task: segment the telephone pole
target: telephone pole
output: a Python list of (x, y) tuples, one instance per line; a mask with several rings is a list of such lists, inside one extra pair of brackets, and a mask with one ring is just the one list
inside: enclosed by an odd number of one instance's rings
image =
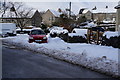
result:
[(71, 1), (69, 4), (69, 19), (71, 16)]

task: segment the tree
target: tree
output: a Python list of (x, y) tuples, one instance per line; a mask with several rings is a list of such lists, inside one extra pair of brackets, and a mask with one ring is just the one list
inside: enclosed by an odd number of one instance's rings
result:
[(87, 18), (84, 16), (80, 16), (78, 19), (77, 23), (82, 23), (87, 21)]
[(57, 20), (52, 24), (54, 25), (61, 26), (59, 25), (65, 26), (69, 26), (73, 20), (67, 17), (69, 16), (65, 13), (63, 13), (63, 15), (62, 13), (58, 19), (57, 17)]
[(26, 7), (24, 3), (20, 2), (4, 2), (4, 4), (1, 8), (5, 9), (3, 11), (3, 15), (2, 15), (3, 17), (5, 13), (8, 9), (9, 13), (12, 12), (14, 12), (16, 16), (16, 19), (13, 19), (16, 24), (21, 30), (22, 31), (24, 27), (25, 27), (27, 23), (31, 21), (31, 17), (33, 14), (32, 10), (34, 9), (32, 8), (30, 8)]
[(10, 5), (4, 1), (5, 2), (0, 1), (0, 13), (2, 13), (2, 17), (1, 15), (2, 18), (3, 16), (4, 15), (6, 10), (8, 10)]
[(9, 9), (14, 12), (15, 12), (16, 16), (16, 18), (20, 18), (15, 20), (15, 21), (18, 26), (21, 30), (22, 31), (24, 27), (25, 27), (27, 23), (31, 21), (31, 19), (29, 18), (31, 18), (33, 14), (32, 13), (33, 8), (27, 8), (24, 3), (20, 2), (8, 2), (13, 6)]

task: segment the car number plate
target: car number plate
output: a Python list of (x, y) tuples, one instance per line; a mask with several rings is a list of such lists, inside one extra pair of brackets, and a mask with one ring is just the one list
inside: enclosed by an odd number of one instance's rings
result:
[(41, 42), (43, 40), (34, 40), (37, 42)]

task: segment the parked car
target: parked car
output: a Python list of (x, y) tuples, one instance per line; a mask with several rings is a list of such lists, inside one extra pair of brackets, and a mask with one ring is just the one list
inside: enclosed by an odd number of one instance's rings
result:
[(12, 23), (0, 23), (0, 36), (3, 37), (12, 36), (16, 36), (16, 24)]
[(27, 42), (31, 43), (33, 42), (42, 43), (47, 43), (47, 38), (45, 32), (40, 29), (34, 29), (30, 31), (29, 36), (29, 41)]

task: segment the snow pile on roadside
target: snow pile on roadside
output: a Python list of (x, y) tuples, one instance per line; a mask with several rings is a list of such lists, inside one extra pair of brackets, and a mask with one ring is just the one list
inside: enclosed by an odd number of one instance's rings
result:
[(72, 37), (75, 36), (83, 36), (85, 38), (86, 37), (85, 34), (87, 34), (87, 29), (82, 29), (77, 28), (73, 29), (72, 33), (67, 34)]
[(116, 76), (115, 75), (119, 76), (118, 75), (118, 51), (119, 49), (111, 47), (95, 45), (87, 44), (83, 43), (85, 44), (75, 43), (67, 43), (62, 40), (61, 39), (57, 37), (55, 38), (50, 38), (49, 36), (48, 41), (48, 43), (44, 43), (40, 44), (36, 43), (28, 43), (28, 35), (19, 35), (15, 37), (10, 39), (11, 38), (5, 39), (4, 40), (4, 41), (12, 43), (15, 45), (18, 45), (31, 50), (39, 52), (42, 52), (51, 56), (55, 57), (59, 59), (66, 60), (66, 61), (81, 65), (91, 69), (96, 70), (100, 72), (102, 72), (112, 75)]
[(107, 36), (105, 37), (109, 39), (111, 37), (120, 36), (120, 32), (118, 31), (114, 32), (110, 31), (106, 31), (103, 35), (103, 36)]

